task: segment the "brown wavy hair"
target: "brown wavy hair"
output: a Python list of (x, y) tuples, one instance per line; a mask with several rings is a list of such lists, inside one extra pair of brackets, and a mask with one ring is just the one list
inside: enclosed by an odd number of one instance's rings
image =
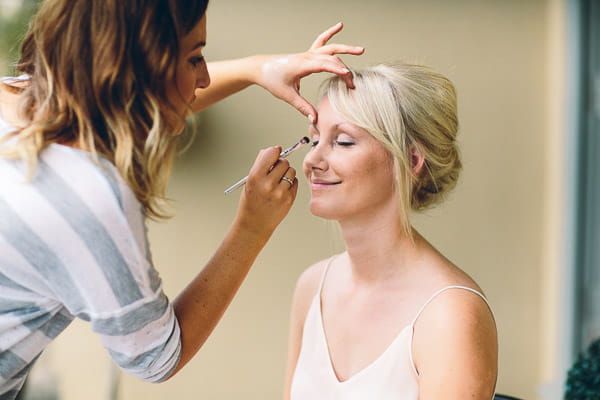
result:
[(26, 124), (2, 140), (16, 139), (4, 155), (23, 158), (27, 163), (32, 177), (40, 152), (51, 143), (70, 144), (90, 152), (95, 157), (99, 154), (113, 163), (144, 208), (148, 217), (161, 218), (166, 216), (163, 210), (166, 186), (178, 140), (173, 122), (183, 118), (168, 101), (167, 88), (175, 83), (175, 72), (180, 50), (180, 39), (198, 24), (206, 12), (208, 0), (45, 0), (41, 4), (22, 43), (17, 71), (30, 76), (28, 85), (22, 90), (19, 112)]

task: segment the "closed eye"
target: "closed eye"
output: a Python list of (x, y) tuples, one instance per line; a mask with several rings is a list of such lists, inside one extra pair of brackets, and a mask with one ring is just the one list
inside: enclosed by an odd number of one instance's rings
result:
[(190, 64), (194, 67), (196, 67), (204, 62), (204, 57), (202, 56), (198, 57), (193, 57), (189, 59)]

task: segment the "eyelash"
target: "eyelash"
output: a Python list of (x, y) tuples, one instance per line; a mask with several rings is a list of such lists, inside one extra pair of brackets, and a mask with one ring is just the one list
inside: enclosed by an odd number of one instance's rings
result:
[[(347, 147), (353, 146), (356, 143), (352, 142), (344, 142), (336, 141), (335, 143), (340, 146)], [(312, 141), (312, 147), (314, 147), (318, 145), (319, 141)]]
[(204, 57), (194, 57), (189, 60), (190, 64), (194, 67), (196, 67), (202, 63), (204, 62)]

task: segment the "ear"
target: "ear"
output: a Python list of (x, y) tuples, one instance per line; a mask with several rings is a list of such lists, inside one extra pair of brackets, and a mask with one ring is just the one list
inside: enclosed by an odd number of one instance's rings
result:
[(411, 158), (411, 171), (414, 176), (419, 176), (424, 166), (425, 161), (425, 157), (419, 149), (415, 144), (411, 144), (409, 147)]

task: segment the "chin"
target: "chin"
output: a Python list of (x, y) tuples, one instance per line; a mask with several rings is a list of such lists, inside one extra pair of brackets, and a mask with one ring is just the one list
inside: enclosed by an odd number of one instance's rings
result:
[(329, 207), (321, 205), (315, 202), (310, 202), (310, 211), (313, 215), (324, 219), (331, 220), (339, 220), (340, 216), (339, 209), (329, 206)]

